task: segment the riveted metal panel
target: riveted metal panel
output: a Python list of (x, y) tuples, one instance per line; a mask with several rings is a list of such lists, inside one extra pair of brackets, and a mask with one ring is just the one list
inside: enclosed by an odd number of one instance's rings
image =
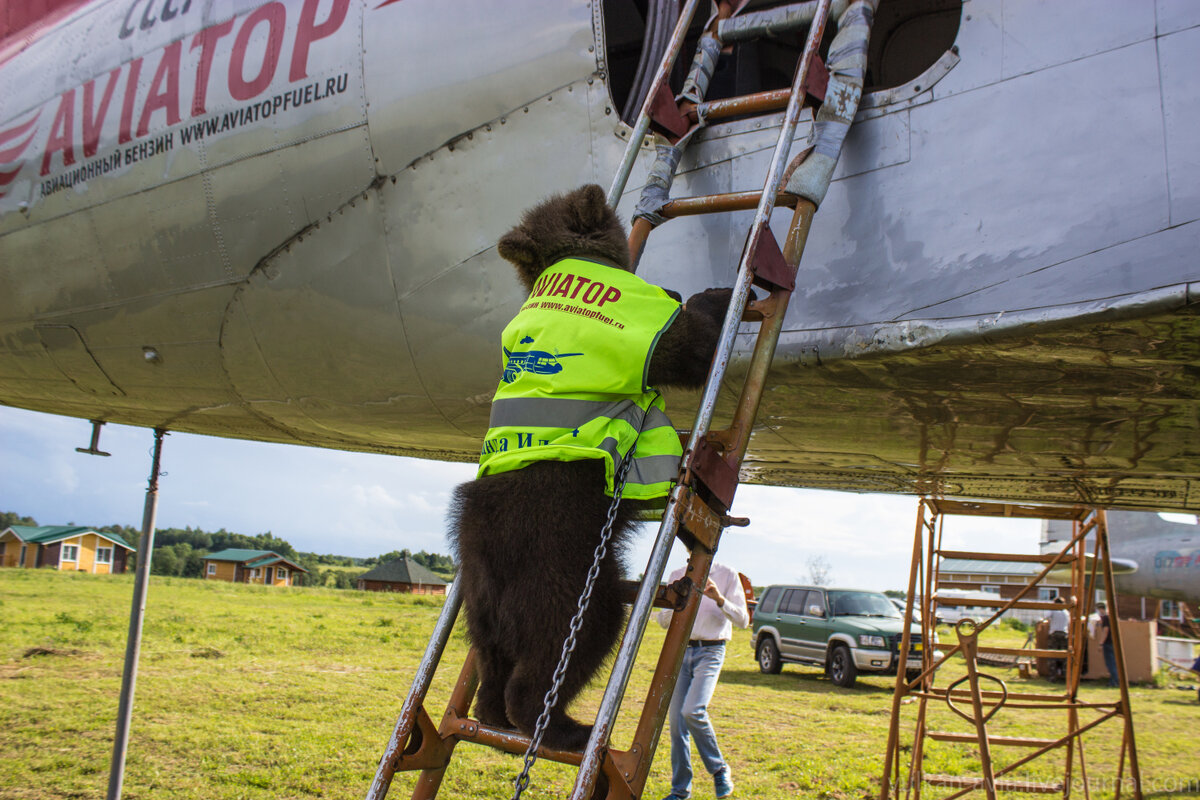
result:
[(104, 271), (110, 292), (107, 302), (162, 294), (229, 279), (221, 256), (220, 241), (211, 223), (203, 176), (196, 176), (125, 200), (107, 202), (82, 212), (78, 216), (90, 222), (97, 244), (85, 257), (93, 258)]
[[(554, 192), (568, 190), (593, 179), (596, 172), (588, 152), (591, 138), (587, 84), (583, 80), (528, 104), (529, 109), (483, 127), (426, 157), (381, 185), (388, 235), (388, 259), (411, 351), (425, 387), (440, 409), (452, 420), (478, 406), (481, 394), (490, 399), (499, 377), (499, 331), (516, 312), (525, 296), (512, 267), (495, 253), (495, 243), (504, 232), (519, 222), (521, 212)], [(554, 131), (558, 146), (546, 147), (543, 131)], [(461, 194), (463, 184), (473, 187), (469, 196)]]
[(1155, 32), (1155, 7), (1149, 2), (1106, 3), (1101, 12), (1092, 0), (1057, 0), (1047, 3), (1036, 0), (1004, 0), (1002, 19), (1004, 36), (1003, 47), (1003, 74), (1006, 78), (1077, 60), (1154, 38)]
[[(382, 204), (377, 192), (371, 189), (357, 196), (267, 260), (251, 276), (230, 305), (220, 343), (226, 368), (240, 398), (261, 415), (299, 436), (373, 438), (378, 447), (396, 447), (418, 444), (426, 432), (445, 422), (426, 397), (409, 356), (403, 322), (398, 312), (382, 227)], [(356, 280), (345, 279), (352, 270)]]
[(1176, 225), (1200, 218), (1200, 113), (1200, 82), (1196, 79), (1200, 68), (1200, 28), (1194, 28), (1160, 38), (1158, 48), (1162, 85), (1163, 114), (1166, 134), (1166, 157), (1170, 183), (1171, 223)]
[[(911, 109), (911, 159), (907, 163), (834, 182), (815, 220), (806, 257), (807, 279), (789, 311), (788, 328), (835, 327), (921, 315), (934, 304), (962, 297), (956, 314), (986, 313), (998, 307), (970, 302), (971, 293), (1002, 283), (1010, 289), (998, 308), (1011, 310), (1040, 304), (1042, 297), (1023, 289), (1022, 278), (1046, 267), (1158, 231), (1168, 225), (1161, 117), (1158, 109), (1156, 48), (1151, 41), (1036, 73)], [(1088, 273), (1086, 282), (1070, 281), (1084, 297), (1102, 297), (1130, 290), (1120, 275)], [(1128, 99), (1117, 125), (1098, 97), (1112, 93)], [(1154, 279), (1143, 271), (1136, 288), (1152, 288)], [(928, 206), (918, 198), (940, 198)]]
[(393, 173), (459, 135), (506, 114), (520, 114), (527, 103), (593, 74), (597, 69), (591, 4), (583, 0), (494, 0), (452, 3), (429, 0), (407, 0), (370, 7), (364, 18), (364, 48), (371, 134), (381, 173)]
[(1189, 28), (1200, 26), (1200, 5), (1190, 0), (1156, 0), (1156, 9), (1157, 29), (1160, 36), (1180, 31)]
[(96, 231), (83, 214), (60, 220), (54, 227), (54, 235), (47, 235), (47, 227), (37, 226), (9, 234), (3, 238), (3, 267), (0, 272), (0, 317), (7, 321), (33, 318), (76, 305), (87, 305), (112, 300), (115, 296), (107, 282), (103, 266), (92, 257), (99, 249)]
[[(1002, 0), (971, 0), (963, 5), (959, 29), (955, 41), (958, 51), (959, 61), (949, 73), (936, 84), (930, 96), (937, 98), (972, 90), (995, 83), (1003, 79), (1003, 59), (1004, 39), (1002, 15), (1004, 6)], [(865, 94), (863, 106), (870, 106), (874, 94)]]

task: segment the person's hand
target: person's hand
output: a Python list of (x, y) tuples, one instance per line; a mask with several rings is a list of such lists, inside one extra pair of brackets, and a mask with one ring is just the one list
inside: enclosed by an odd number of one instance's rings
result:
[(724, 596), (720, 592), (714, 581), (710, 578), (709, 578), (703, 593), (707, 597), (711, 599), (716, 603), (718, 607), (723, 607), (725, 600)]

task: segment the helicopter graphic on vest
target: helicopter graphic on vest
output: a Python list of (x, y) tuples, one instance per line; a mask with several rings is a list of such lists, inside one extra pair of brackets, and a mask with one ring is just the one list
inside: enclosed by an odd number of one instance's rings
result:
[[(558, 360), (567, 357), (584, 355), (584, 353), (571, 353), (553, 354), (546, 351), (531, 350), (527, 351), (513, 351), (503, 348), (506, 359), (502, 380), (505, 383), (512, 383), (522, 371), (542, 375), (552, 375), (561, 372), (563, 367)], [(531, 344), (534, 340), (527, 336), (521, 340), (520, 344)]]

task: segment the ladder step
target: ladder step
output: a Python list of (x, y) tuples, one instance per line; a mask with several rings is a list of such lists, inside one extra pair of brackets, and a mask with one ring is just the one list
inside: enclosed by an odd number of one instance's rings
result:
[[(762, 195), (762, 191), (749, 191), (714, 195), (671, 199), (658, 210), (661, 215), (669, 219), (702, 214), (749, 210), (756, 209)], [(794, 195), (781, 192), (776, 195), (776, 206), (794, 207), (799, 199)]]
[(1017, 657), (1066, 659), (1069, 655), (1068, 651), (1060, 650), (1025, 648), (1017, 648), (993, 646), (979, 646), (976, 651), (981, 654), (1004, 655)]
[(962, 606), (996, 608), (1009, 607), (1016, 609), (1047, 610), (1059, 609), (1066, 610), (1074, 607), (1074, 602), (1059, 603), (1051, 601), (1032, 601), (1028, 600), (1012, 601), (1001, 599), (977, 598), (944, 597), (934, 594), (931, 599), (937, 604), (943, 606)]
[[(452, 717), (448, 714), (442, 725), (443, 736), (447, 732), (451, 732), (458, 736), (461, 741), (469, 741), (516, 755), (524, 755), (529, 745), (531, 738), (515, 730), (508, 730), (491, 727), (469, 717)], [(579, 767), (584, 756), (582, 752), (556, 750), (539, 747), (538, 758)]]
[(766, 91), (742, 96), (704, 102), (697, 107), (697, 113), (709, 123), (735, 117), (765, 114), (784, 110), (790, 101), (791, 89), (779, 89)]
[(995, 562), (1030, 563), (1049, 563), (1057, 559), (1062, 563), (1070, 563), (1076, 560), (1075, 556), (1069, 554), (1061, 557), (1057, 554), (1013, 554), (947, 550), (940, 550), (936, 552), (944, 558), (990, 561)]
[[(996, 700), (1003, 698), (1007, 701), (1039, 701), (1054, 702), (1068, 699), (1068, 695), (1062, 694), (1036, 693), (1026, 692), (1009, 692), (1006, 696), (1004, 692), (993, 690), (981, 690), (979, 694), (985, 701)], [(953, 699), (971, 699), (972, 695), (970, 691), (965, 689), (956, 689), (951, 692)], [(929, 690), (928, 694), (932, 697), (944, 699), (947, 693), (945, 688), (934, 688)]]
[[(994, 783), (994, 788), (999, 791), (1011, 791), (1035, 793), (1060, 793), (1064, 787), (1060, 781), (1055, 783), (996, 779)], [(932, 774), (926, 774), (923, 779), (930, 785), (961, 788), (972, 787), (982, 787), (985, 778), (979, 777), (968, 777)]]
[[(1040, 748), (1049, 745), (1053, 744), (1058, 740), (1043, 738), (1021, 737), (989, 735), (988, 742), (992, 745)], [(939, 741), (975, 743), (979, 740), (976, 733), (928, 731), (926, 735), (930, 738)]]

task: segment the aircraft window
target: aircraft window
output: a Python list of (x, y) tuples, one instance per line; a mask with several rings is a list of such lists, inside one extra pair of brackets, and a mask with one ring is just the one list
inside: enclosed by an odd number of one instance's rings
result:
[[(910, 82), (924, 72), (955, 44), (962, 13), (962, 0), (881, 0), (871, 35), (865, 92), (881, 91)], [(633, 124), (667, 46), (679, 13), (676, 0), (604, 0), (604, 26), (610, 93), (623, 121)], [(733, 45), (732, 52), (721, 55), (707, 95), (710, 100), (790, 87), (797, 61), (803, 50), (805, 31), (770, 38)], [(676, 94), (683, 85), (697, 41), (708, 16), (704, 6), (696, 14), (670, 80)], [(794, 1), (751, 2), (746, 10), (756, 11)], [(826, 31), (820, 52), (824, 59), (836, 31), (832, 24)]]

